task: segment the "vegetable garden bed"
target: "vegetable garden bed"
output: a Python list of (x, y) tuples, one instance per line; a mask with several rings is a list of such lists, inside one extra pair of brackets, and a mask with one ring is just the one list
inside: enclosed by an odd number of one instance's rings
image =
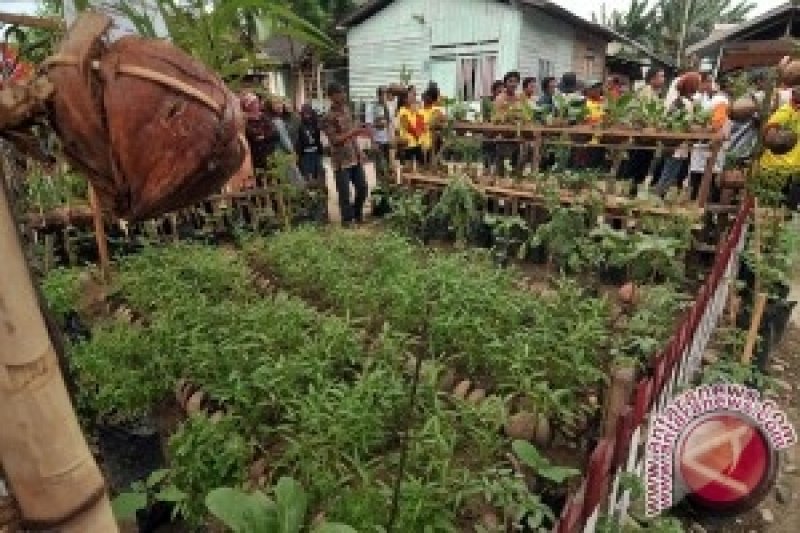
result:
[[(497, 270), (482, 252), (449, 253), (429, 251), (391, 234), (372, 235), (305, 228), (268, 238), (248, 239), (242, 251), (181, 244), (146, 250), (121, 262), (110, 289), (93, 293), (78, 281), (77, 270), (55, 270), (44, 283), (48, 299), (60, 316), (77, 306), (91, 326), (91, 339), (72, 344), (70, 360), (80, 389), (77, 405), (87, 424), (111, 426), (155, 416), (165, 437), (168, 470), (155, 481), (150, 494), (174, 503), (191, 526), (207, 521), (203, 498), (214, 488), (247, 484), (269, 487), (285, 474), (299, 480), (311, 500), (307, 520), (322, 516), (367, 532), (386, 525), (391, 514), (392, 489), (405, 435), (410, 439), (396, 531), (470, 531), (475, 524), (516, 523), (526, 516), (535, 527), (551, 523), (599, 432), (606, 371), (617, 355), (644, 353), (666, 339), (681, 302), (670, 288), (646, 288), (641, 305), (628, 311), (564, 278), (542, 295), (520, 287), (520, 275), (512, 270)], [(175, 429), (162, 416), (188, 379), (201, 393), (180, 398), (192, 415)], [(422, 365), (416, 406), (409, 413), (408, 398), (417, 359)], [(535, 442), (538, 448), (526, 448), (515, 441)]]

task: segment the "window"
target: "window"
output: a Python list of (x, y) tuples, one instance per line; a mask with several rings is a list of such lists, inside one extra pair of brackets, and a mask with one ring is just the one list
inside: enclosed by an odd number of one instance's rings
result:
[(595, 60), (595, 55), (587, 55), (584, 60), (584, 78), (594, 78)]
[(496, 78), (496, 64), (497, 56), (492, 54), (474, 57), (462, 57), (458, 59), (458, 69), (456, 75), (457, 97), (462, 100), (467, 101), (475, 101), (485, 96), (489, 96), (491, 92), (491, 84)]
[(540, 58), (538, 64), (539, 62), (538, 75), (538, 79), (541, 80), (552, 75), (553, 77), (554, 69), (552, 61), (546, 59)]

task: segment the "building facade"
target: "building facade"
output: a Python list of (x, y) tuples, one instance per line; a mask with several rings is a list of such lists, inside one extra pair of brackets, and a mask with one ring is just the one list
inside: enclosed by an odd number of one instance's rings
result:
[(616, 37), (609, 29), (581, 18), (554, 4), (541, 0), (373, 0), (365, 3), (345, 20), (349, 61), (349, 87), (352, 100), (373, 99), (378, 86), (406, 81), (418, 87), (424, 87), (430, 81), (436, 82), (444, 95), (468, 101), (487, 95), (492, 82), (512, 70), (518, 70), (523, 77), (532, 76), (540, 80), (546, 76), (558, 76), (569, 71), (575, 72), (580, 79), (604, 79), (607, 44)]

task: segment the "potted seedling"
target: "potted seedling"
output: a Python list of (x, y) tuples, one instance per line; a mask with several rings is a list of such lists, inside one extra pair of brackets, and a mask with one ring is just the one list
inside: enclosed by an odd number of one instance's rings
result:
[[(633, 125), (632, 115), (634, 103), (634, 93), (627, 93), (621, 96), (615, 97), (610, 95), (606, 100), (603, 122), (604, 127), (618, 131), (626, 131), (632, 129)], [(621, 143), (629, 139), (629, 135), (622, 135), (611, 133), (604, 133), (601, 138), (601, 142), (613, 144)]]
[(524, 255), (525, 250), (523, 246), (527, 240), (528, 232), (529, 229), (527, 223), (521, 218), (517, 216), (508, 217), (506, 216), (486, 215), (484, 218), (485, 223), (491, 228), (493, 237), (493, 243), (491, 251), (494, 262), (499, 266), (506, 267), (514, 255)]
[(454, 233), (457, 247), (466, 247), (470, 228), (479, 220), (483, 202), (483, 197), (466, 177), (461, 176), (453, 178), (443, 192), (438, 202), (431, 212), (432, 217), (445, 223), (448, 230)]
[(726, 153), (723, 168), (720, 178), (720, 184), (722, 188), (730, 188), (739, 189), (744, 187), (746, 182), (746, 175), (744, 170), (737, 155), (733, 153)]

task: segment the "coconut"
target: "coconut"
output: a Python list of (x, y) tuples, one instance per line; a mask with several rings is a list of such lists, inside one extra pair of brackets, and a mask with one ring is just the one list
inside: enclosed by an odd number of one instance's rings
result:
[(198, 390), (191, 395), (186, 403), (185, 408), (186, 414), (192, 415), (198, 413), (202, 410), (202, 406), (205, 399), (205, 395), (202, 390)]
[(486, 396), (486, 390), (478, 388), (473, 391), (467, 398), (468, 402), (474, 405), (476, 405), (483, 401)]
[(750, 97), (742, 97), (733, 101), (729, 109), (729, 117), (733, 120), (739, 122), (747, 121), (753, 118), (758, 111), (758, 106), (754, 98)]
[(535, 414), (527, 411), (522, 411), (510, 417), (509, 418), (504, 428), (507, 436), (514, 440), (532, 441), (536, 433), (536, 428), (537, 418)]
[(798, 139), (797, 134), (794, 132), (785, 128), (771, 128), (766, 133), (764, 139), (764, 146), (776, 155), (783, 155), (788, 153), (796, 146)]
[(635, 302), (637, 294), (637, 289), (635, 284), (631, 282), (628, 282), (620, 288), (618, 292), (620, 300), (625, 303), (631, 304)]
[(785, 57), (778, 68), (780, 74), (780, 78), (783, 83), (789, 86), (792, 86), (800, 84), (800, 60), (793, 60)]
[(457, 385), (453, 392), (453, 394), (457, 399), (464, 400), (466, 397), (472, 384), (470, 380), (464, 380)]

